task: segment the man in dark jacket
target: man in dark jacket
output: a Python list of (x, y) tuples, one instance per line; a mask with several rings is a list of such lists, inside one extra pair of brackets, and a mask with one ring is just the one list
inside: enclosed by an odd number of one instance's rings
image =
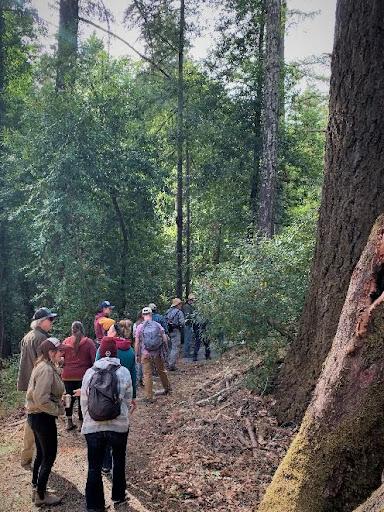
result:
[[(17, 389), (20, 391), (27, 391), (30, 378), (36, 360), (40, 354), (39, 348), (42, 342), (47, 339), (52, 328), (53, 322), (57, 314), (44, 307), (37, 310), (32, 318), (31, 329), (24, 337), (21, 341), (20, 348), (21, 353), (20, 358), (19, 369), (17, 383)], [(27, 468), (32, 461), (35, 443), (34, 434), (26, 421), (24, 432), (24, 446), (21, 455), (21, 465)]]

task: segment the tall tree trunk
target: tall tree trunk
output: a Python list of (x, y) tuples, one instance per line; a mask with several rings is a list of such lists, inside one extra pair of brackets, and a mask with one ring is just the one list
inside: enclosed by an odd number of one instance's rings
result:
[(190, 192), (191, 166), (190, 151), (188, 137), (186, 140), (186, 183), (185, 190), (186, 212), (186, 225), (185, 229), (186, 249), (186, 261), (185, 284), (185, 294), (187, 298), (191, 291), (191, 190)]
[(56, 90), (63, 90), (67, 86), (72, 84), (75, 78), (75, 74), (74, 67), (76, 62), (78, 42), (79, 3), (79, 0), (60, 0), (59, 28), (58, 37), (57, 63), (56, 76)]
[(184, 0), (180, 0), (179, 40), (178, 57), (178, 101), (177, 124), (177, 193), (176, 204), (177, 216), (176, 220), (177, 228), (177, 248), (176, 246), (177, 260), (176, 295), (181, 298), (183, 294), (183, 154), (184, 132), (184, 78), (183, 74), (184, 68), (185, 23), (185, 7)]
[(335, 337), (311, 402), (304, 417), (300, 430), (277, 471), (260, 507), (258, 512), (334, 512), (351, 511), (379, 486), (384, 462), (384, 238), (384, 214), (375, 223), (367, 244), (353, 273)]
[(281, 43), (280, 0), (269, 0), (266, 4), (266, 49), (264, 89), (262, 119), (262, 148), (258, 212), (258, 229), (264, 236), (271, 237), (274, 232), (276, 180), (277, 168), (277, 154), (279, 109), (280, 68), (281, 70), (280, 55)]
[(310, 285), (296, 340), (292, 345), (277, 380), (277, 413), (280, 421), (300, 419), (308, 403), (335, 334), (351, 275), (369, 235), (369, 230), (378, 214), (384, 211), (384, 180), (383, 159), (384, 137), (384, 99), (381, 85), (384, 80), (384, 68), (380, 63), (384, 54), (384, 38), (382, 32), (382, 21), (384, 17), (384, 3), (380, 0), (339, 0), (337, 6), (335, 39), (332, 66), (330, 97), (330, 116), (328, 128), (325, 164), (325, 175), (317, 234), (317, 240), (310, 281)]
[(262, 144), (261, 137), (261, 118), (263, 99), (264, 67), (264, 46), (265, 24), (265, 0), (261, 2), (260, 15), (260, 21), (257, 53), (258, 73), (256, 84), (256, 92), (254, 118), (254, 136), (253, 159), (253, 170), (251, 178), (251, 193), (250, 197), (253, 227), (256, 227), (258, 208), (258, 193), (260, 166), (260, 161)]
[[(6, 227), (5, 210), (4, 205), (0, 201), (0, 357), (4, 356), (7, 351), (5, 335), (4, 303), (6, 295), (6, 269), (8, 257), (5, 245), (6, 239)], [(5, 112), (6, 114), (5, 99), (6, 71), (5, 64), (5, 25), (4, 8), (0, 6), (0, 188), (2, 188), (3, 175), (4, 149), (4, 140)]]
[(128, 240), (128, 228), (125, 221), (124, 216), (121, 210), (116, 194), (112, 192), (111, 197), (112, 201), (119, 224), (122, 236), (121, 256), (121, 260), (120, 295), (120, 311), (123, 315), (127, 307), (128, 285), (127, 259), (129, 247)]

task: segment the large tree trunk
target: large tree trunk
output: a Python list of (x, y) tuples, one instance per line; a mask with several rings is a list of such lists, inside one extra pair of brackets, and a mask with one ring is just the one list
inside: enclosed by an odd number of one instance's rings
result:
[(186, 176), (185, 185), (186, 219), (185, 233), (186, 245), (186, 261), (185, 284), (185, 295), (187, 298), (191, 291), (191, 270), (192, 272), (191, 263), (191, 192), (190, 188), (191, 176), (191, 163), (189, 142), (187, 137), (186, 142)]
[(121, 254), (121, 266), (120, 289), (120, 314), (124, 315), (127, 309), (128, 289), (128, 275), (127, 262), (129, 246), (129, 241), (128, 228), (122, 211), (119, 204), (116, 193), (112, 191), (111, 196), (113, 205), (120, 227), (122, 237)]
[(184, 55), (185, 33), (185, 9), (184, 0), (180, 0), (179, 42), (178, 57), (178, 102), (177, 125), (177, 191), (176, 206), (177, 242), (176, 247), (177, 265), (176, 288), (176, 295), (181, 298), (183, 294), (183, 154), (184, 132)]
[(61, 90), (73, 83), (75, 76), (74, 67), (76, 62), (78, 41), (79, 4), (79, 0), (60, 0), (59, 30), (58, 35), (57, 65), (56, 82), (56, 89)]
[(265, 74), (262, 117), (262, 152), (261, 159), (258, 213), (258, 228), (263, 235), (271, 237), (274, 232), (277, 159), (277, 154), (279, 114), (279, 97), (281, 64), (280, 59), (281, 43), (280, 0), (269, 0), (266, 4), (266, 47)]
[(352, 272), (367, 240), (370, 229), (375, 219), (384, 209), (384, 149), (384, 99), (382, 88), (384, 77), (384, 68), (381, 64), (384, 53), (384, 39), (382, 31), (384, 16), (384, 3), (380, 0), (339, 0), (337, 6), (330, 98), (330, 116), (328, 129), (325, 166), (325, 176), (315, 252), (309, 289), (296, 341), (292, 345), (278, 378), (277, 387), (277, 413), (280, 421), (300, 419), (308, 403), (334, 336)]
[(354, 512), (382, 512), (384, 509), (384, 484), (372, 494), (369, 499), (356, 509)]
[(335, 337), (311, 403), (307, 410), (299, 432), (277, 471), (260, 507), (260, 512), (328, 512), (351, 511), (379, 486), (384, 462), (384, 238), (384, 215), (381, 215), (374, 226), (366, 247), (353, 273)]

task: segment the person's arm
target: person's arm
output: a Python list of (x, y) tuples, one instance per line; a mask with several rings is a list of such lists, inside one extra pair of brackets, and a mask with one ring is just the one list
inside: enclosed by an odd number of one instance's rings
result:
[(135, 357), (133, 354), (133, 359), (131, 365), (129, 369), (131, 377), (132, 385), (132, 400), (134, 400), (136, 399), (137, 389), (137, 377), (136, 366)]
[(185, 318), (184, 314), (182, 310), (179, 310), (178, 317), (178, 321), (179, 325), (181, 328), (184, 327), (185, 323)]
[(89, 384), (93, 371), (92, 369), (88, 369), (85, 374), (83, 378), (82, 383), (80, 394), (80, 405), (84, 419), (88, 410), (88, 392)]
[(54, 377), (53, 373), (53, 369), (47, 365), (43, 365), (35, 375), (35, 385), (33, 391), (33, 401), (39, 411), (44, 412), (51, 415), (57, 416), (59, 412), (59, 408), (57, 403), (54, 403), (51, 399), (51, 394), (53, 381)]
[(141, 329), (139, 325), (136, 330), (135, 339), (135, 353), (136, 359), (139, 363), (140, 353), (140, 337)]

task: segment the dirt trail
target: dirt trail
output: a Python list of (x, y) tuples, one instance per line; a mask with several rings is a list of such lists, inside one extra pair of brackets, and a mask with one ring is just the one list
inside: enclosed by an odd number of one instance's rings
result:
[[(155, 405), (145, 405), (139, 401), (137, 410), (132, 418), (127, 451), (127, 477), (130, 502), (123, 510), (135, 512), (176, 511), (181, 512), (234, 510), (238, 512), (249, 512), (255, 510), (266, 485), (289, 443), (292, 430), (278, 428), (275, 421), (268, 413), (268, 400), (253, 395), (241, 386), (243, 371), (251, 365), (249, 355), (243, 354), (213, 362), (181, 363), (179, 372), (171, 374), (173, 393), (170, 397), (158, 396)], [(30, 473), (19, 466), (19, 452), (22, 440), (22, 411), (18, 411), (11, 417), (0, 421), (0, 511), (28, 512), (37, 510), (31, 503)], [(86, 476), (86, 449), (83, 436), (76, 432), (66, 433), (63, 422), (59, 419), (59, 452), (49, 483), (50, 487), (64, 495), (63, 503), (53, 509), (59, 512), (79, 512), (84, 510), (84, 491)], [(105, 478), (106, 503), (110, 503), (110, 482)]]

